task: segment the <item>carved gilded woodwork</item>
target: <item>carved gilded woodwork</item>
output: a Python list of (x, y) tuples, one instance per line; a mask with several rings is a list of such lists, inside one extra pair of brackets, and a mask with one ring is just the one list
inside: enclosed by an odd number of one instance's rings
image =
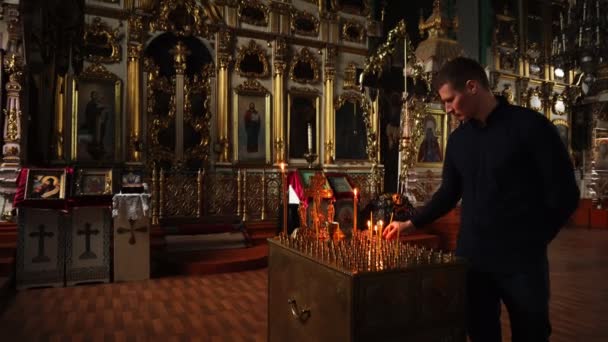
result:
[(198, 172), (177, 171), (171, 171), (167, 172), (161, 170), (160, 175), (161, 179), (160, 183), (163, 186), (162, 197), (160, 197), (161, 214), (160, 219), (171, 217), (197, 217), (200, 212), (199, 207), (201, 193), (199, 193)]
[(110, 28), (108, 24), (102, 21), (100, 17), (95, 17), (91, 24), (85, 24), (83, 42), (83, 51), (86, 60), (95, 63), (117, 63), (121, 61), (122, 57), (121, 41), (123, 37), (118, 27), (113, 29)]
[(266, 192), (265, 211), (270, 219), (277, 218), (278, 220), (278, 208), (280, 208), (281, 202), (281, 176), (279, 172), (265, 172), (265, 186)]
[(171, 32), (178, 36), (185, 36), (194, 35), (209, 38), (214, 33), (215, 29), (206, 23), (208, 10), (202, 7), (194, 0), (165, 0), (160, 2), (160, 9), (154, 19), (150, 21), (150, 31), (164, 31)]
[(331, 0), (331, 6), (334, 11), (340, 11), (357, 15), (366, 16), (370, 13), (370, 0), (362, 0), (359, 6), (351, 3), (346, 3), (341, 0)]
[(320, 80), (320, 64), (317, 58), (308, 48), (304, 47), (300, 51), (296, 53), (290, 65), (289, 76), (291, 80), (299, 83), (310, 84), (317, 84)]
[(370, 163), (374, 164), (378, 163), (376, 158), (378, 151), (378, 146), (376, 136), (372, 122), (371, 106), (369, 100), (362, 94), (358, 92), (344, 92), (335, 100), (334, 107), (336, 112), (347, 102), (351, 102), (356, 106), (358, 105), (362, 110), (362, 115), (366, 131), (366, 152)]
[(306, 36), (317, 37), (319, 33), (319, 27), (320, 23), (318, 19), (312, 14), (306, 11), (293, 10), (290, 23), (292, 33)]
[(148, 162), (151, 163), (155, 161), (166, 160), (172, 160), (174, 155), (174, 151), (172, 147), (161, 143), (159, 136), (162, 132), (168, 130), (170, 125), (175, 119), (176, 112), (175, 93), (175, 77), (168, 79), (164, 76), (159, 76), (160, 68), (154, 64), (151, 58), (145, 58), (145, 66), (148, 78), (146, 91), (147, 103), (146, 109), (148, 120), (147, 134), (148, 140)]
[[(210, 104), (211, 96), (211, 80), (215, 69), (212, 64), (206, 64), (199, 74), (195, 74), (192, 78), (185, 76), (184, 83), (184, 126), (192, 129), (195, 135), (199, 138), (193, 146), (185, 146), (184, 156), (185, 160), (199, 160), (204, 164), (208, 161), (210, 156), (211, 118)], [(197, 99), (200, 103), (193, 106), (193, 99)], [(201, 112), (195, 112), (193, 108), (200, 108)]]
[(349, 19), (342, 19), (341, 27), (340, 31), (342, 39), (346, 41), (358, 43), (363, 44), (365, 41), (366, 34), (366, 30), (364, 24), (358, 21), (353, 20)]
[[(78, 77), (73, 80), (72, 89), (71, 147), (71, 161), (92, 162), (112, 162), (118, 159), (121, 153), (122, 101), (122, 80), (116, 75), (110, 72), (102, 64), (90, 64)], [(106, 139), (102, 136), (105, 134), (113, 134), (112, 141), (113, 146), (106, 146)], [(91, 117), (86, 109), (90, 103), (94, 103), (96, 109)], [(114, 124), (107, 127), (108, 122)], [(82, 128), (86, 126), (86, 133)]]
[(247, 170), (244, 177), (245, 179), (243, 183), (244, 191), (244, 210), (247, 220), (258, 220), (262, 218), (262, 213), (264, 206), (265, 189), (264, 176), (263, 171), (253, 170)]
[(239, 47), (237, 53), (235, 69), (240, 76), (246, 78), (266, 78), (270, 76), (270, 68), (268, 59), (266, 53), (266, 49), (259, 45), (254, 40), (250, 40), (248, 45)]
[(401, 20), (395, 27), (389, 31), (386, 41), (377, 48), (376, 52), (367, 58), (363, 70), (360, 77), (365, 80), (368, 77), (374, 76), (379, 77), (382, 72), (385, 63), (388, 59), (391, 56), (395, 53), (395, 49), (398, 41), (405, 39), (407, 43), (408, 61), (416, 61), (415, 51), (409, 39), (406, 34), (406, 25), (404, 20)]
[(258, 0), (241, 0), (238, 5), (237, 12), (238, 17), (240, 22), (249, 24), (257, 26), (267, 26), (269, 18), (269, 8)]
[(345, 69), (344, 74), (343, 89), (346, 90), (351, 90), (358, 91), (359, 89), (359, 85), (358, 87), (356, 78), (357, 72), (357, 67), (356, 63), (352, 62), (348, 63)]
[(492, 42), (495, 61), (495, 68), (516, 73), (519, 69), (519, 51), (518, 47), (519, 41), (519, 37), (517, 31), (517, 21), (515, 17), (510, 14), (508, 6), (505, 6), (503, 13), (496, 14), (496, 22), (493, 34), (493, 38)]
[(219, 215), (226, 216), (235, 215), (238, 206), (237, 195), (237, 191), (238, 187), (237, 182), (237, 174), (231, 171), (218, 171), (209, 174), (208, 181), (205, 182), (205, 186), (208, 200), (206, 203), (207, 207), (205, 212), (210, 215)]

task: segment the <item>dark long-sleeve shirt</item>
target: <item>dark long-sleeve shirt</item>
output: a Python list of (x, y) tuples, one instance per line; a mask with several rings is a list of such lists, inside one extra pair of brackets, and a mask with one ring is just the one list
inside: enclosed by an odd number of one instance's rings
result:
[(508, 104), (499, 97), (499, 104), (490, 114), (484, 126), (477, 120), (469, 120), (454, 131), (449, 137), (444, 164), (442, 184), (432, 198), (411, 220), (418, 228), (446, 214), (462, 198), (461, 223), (456, 254), (467, 258), (472, 266), (480, 269), (510, 271), (546, 257), (546, 247), (577, 207), (580, 194), (576, 183), (573, 168), (567, 152), (555, 128), (547, 118), (532, 110)]

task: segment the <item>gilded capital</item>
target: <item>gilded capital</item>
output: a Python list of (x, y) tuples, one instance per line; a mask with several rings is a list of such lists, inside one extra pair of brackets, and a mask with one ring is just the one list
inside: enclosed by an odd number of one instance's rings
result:
[(325, 79), (326, 80), (334, 80), (335, 78), (336, 71), (334, 67), (332, 66), (330, 67), (325, 67), (324, 71)]
[(138, 44), (129, 44), (128, 47), (128, 57), (130, 60), (135, 59), (139, 59), (142, 55), (143, 48), (142, 44), (136, 43)]
[(274, 51), (275, 61), (279, 60), (283, 61), (286, 57), (288, 52), (287, 45), (287, 44), (284, 38), (278, 38), (275, 40), (274, 47)]
[(286, 63), (281, 61), (275, 61), (274, 64), (274, 75), (277, 76), (284, 74)]
[(228, 69), (232, 61), (232, 57), (228, 55), (219, 55), (218, 58), (218, 63), (219, 69)]

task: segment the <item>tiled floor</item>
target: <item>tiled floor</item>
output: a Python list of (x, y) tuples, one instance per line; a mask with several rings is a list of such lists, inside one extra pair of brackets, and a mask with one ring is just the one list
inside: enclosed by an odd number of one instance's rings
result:
[[(199, 277), (166, 278), (140, 282), (82, 286), (69, 288), (29, 290), (18, 293), (0, 317), (0, 341), (7, 341), (184, 341), (188, 340), (211, 341), (265, 341), (267, 325), (267, 273), (265, 269), (257, 271), (214, 275)], [(552, 290), (551, 312), (554, 330), (551, 342), (608, 342), (608, 231), (565, 229), (550, 247)], [(507, 315), (503, 315), (505, 335), (509, 335)]]

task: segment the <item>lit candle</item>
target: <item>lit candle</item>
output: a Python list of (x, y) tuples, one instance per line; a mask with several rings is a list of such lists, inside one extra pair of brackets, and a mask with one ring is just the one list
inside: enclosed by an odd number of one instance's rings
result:
[(380, 220), (378, 222), (378, 242), (379, 248), (381, 245), (382, 238), (383, 226), (383, 222), (384, 221)]
[(357, 194), (357, 190), (356, 187), (353, 191), (354, 195), (353, 200), (353, 235), (356, 235), (357, 231), (357, 207), (358, 201)]
[(583, 14), (582, 16), (584, 22), (586, 19), (586, 2), (584, 2), (583, 5)]
[(369, 234), (370, 242), (372, 238), (372, 234), (371, 221), (368, 220), (367, 222), (367, 226)]
[(308, 143), (308, 151), (311, 152), (312, 152), (312, 128), (311, 123), (308, 123), (307, 131)]

